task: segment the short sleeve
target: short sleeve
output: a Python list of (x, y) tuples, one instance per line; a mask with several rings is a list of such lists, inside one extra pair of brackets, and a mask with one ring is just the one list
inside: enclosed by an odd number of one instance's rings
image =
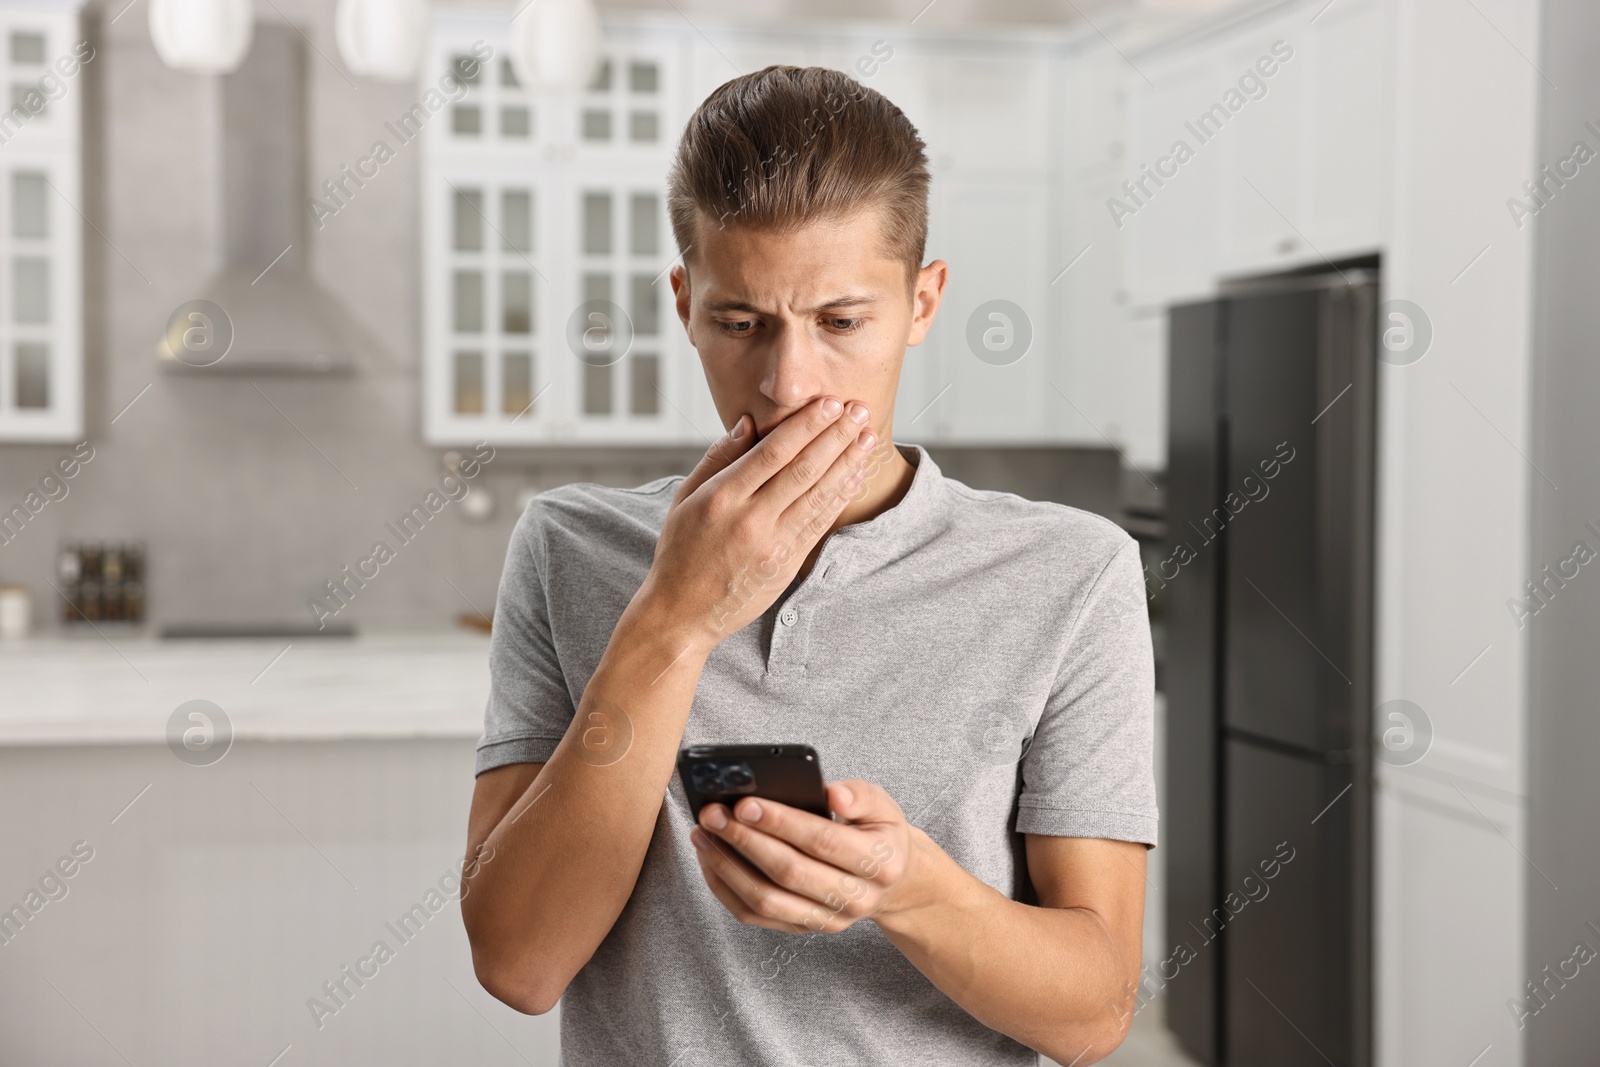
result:
[(1137, 542), (1126, 536), (1090, 589), (1071, 627), (1059, 673), (1022, 762), (1022, 784), (1016, 828), (1018, 833), (1076, 837), (1093, 837), (1156, 844), (1158, 823), (1153, 754), (1154, 668), (1144, 580)]
[(536, 498), (514, 528), (498, 589), (490, 647), (490, 691), (485, 714), (485, 729), (476, 751), (476, 774), (508, 764), (547, 762), (576, 712), (561, 669), (550, 622), (540, 508)]

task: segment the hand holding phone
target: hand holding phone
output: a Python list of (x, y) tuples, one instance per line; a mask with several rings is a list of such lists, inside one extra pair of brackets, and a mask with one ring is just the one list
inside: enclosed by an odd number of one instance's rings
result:
[[(923, 861), (919, 868), (932, 873), (934, 881), (915, 882), (908, 878), (914, 851), (935, 852), (938, 846), (910, 825), (898, 804), (879, 786), (857, 778), (824, 785), (813, 749), (803, 745), (694, 746), (680, 750), (679, 770), (696, 819), (689, 836), (708, 887), (740, 923), (785, 931), (838, 932), (864, 919), (880, 920), (896, 911), (923, 907), (937, 896), (938, 863)], [(729, 806), (727, 817), (704, 816), (703, 806), (714, 801)], [(739, 803), (745, 797), (771, 799), (773, 804)]]

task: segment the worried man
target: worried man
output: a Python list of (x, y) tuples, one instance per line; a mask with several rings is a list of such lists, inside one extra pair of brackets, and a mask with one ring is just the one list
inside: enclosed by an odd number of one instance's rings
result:
[[(677, 309), (727, 431), (690, 473), (626, 490), (578, 483), (539, 494), (516, 525), (500, 585), (491, 648), (491, 683), (467, 848), (493, 848), (461, 901), (479, 981), (500, 1000), (529, 1014), (561, 1006), (562, 1057), (567, 1066), (865, 1064), (967, 1067), (1100, 1061), (1128, 1032), (1138, 983), (1147, 849), (1157, 841), (1152, 751), (1153, 665), (1137, 542), (1110, 521), (1072, 508), (969, 487), (942, 474), (925, 449), (891, 442), (893, 405), (906, 348), (923, 341), (941, 304), (948, 264), (924, 263), (929, 177), (922, 139), (894, 104), (836, 71), (773, 66), (721, 85), (688, 121), (669, 181), (669, 214), (684, 262), (670, 273)], [(833, 819), (757, 798), (706, 806), (696, 825), (674, 764), (681, 744), (804, 743), (818, 750)]]

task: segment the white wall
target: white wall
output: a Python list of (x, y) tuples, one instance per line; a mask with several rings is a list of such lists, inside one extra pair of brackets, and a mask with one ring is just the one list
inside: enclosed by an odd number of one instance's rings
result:
[(1413, 300), (1433, 320), (1433, 348), (1416, 364), (1380, 367), (1378, 701), (1404, 697), (1422, 706), (1437, 735), (1429, 755), (1405, 771), (1380, 766), (1378, 820), (1378, 1052), (1383, 1067), (1459, 1067), (1485, 1051), (1480, 1067), (1509, 1067), (1524, 1061), (1520, 1037), (1504, 1004), (1522, 985), (1525, 849), (1526, 644), (1503, 605), (1523, 584), (1528, 541), (1529, 424), (1531, 243), (1510, 221), (1504, 203), (1534, 171), (1535, 121), (1541, 81), (1529, 58), (1537, 54), (1538, 6), (1514, 0), (1398, 0), (1394, 229), (1385, 263), (1385, 298)]
[[(1521, 868), (1528, 897), (1526, 977), (1545, 981), (1544, 968), (1568, 971), (1579, 939), (1595, 950), (1600, 944), (1590, 922), (1599, 924), (1600, 870), (1600, 778), (1593, 769), (1600, 746), (1600, 716), (1595, 715), (1595, 695), (1600, 692), (1600, 660), (1595, 655), (1595, 635), (1600, 632), (1600, 584), (1591, 565), (1583, 565), (1578, 578), (1555, 590), (1556, 598), (1528, 622), (1530, 678), (1527, 853), (1545, 874)], [(1534, 516), (1528, 563), (1530, 571), (1570, 558), (1576, 541), (1595, 547), (1598, 536), (1584, 524), (1600, 521), (1600, 426), (1593, 409), (1600, 394), (1600, 364), (1594, 357), (1594, 338), (1600, 330), (1600, 306), (1594, 299), (1600, 263), (1600, 187), (1589, 164), (1528, 224), (1537, 232), (1535, 368), (1530, 408), (1536, 413), (1529, 456), (1559, 489), (1532, 478)], [(1600, 8), (1590, 0), (1549, 0), (1544, 4), (1543, 47), (1535, 59), (1560, 92), (1544, 91), (1540, 119), (1540, 163), (1552, 163), (1570, 155), (1577, 139), (1596, 150), (1600, 140), (1585, 124), (1595, 119), (1600, 95), (1600, 69), (1594, 62), (1596, 40), (1600, 40)], [(1528, 1063), (1537, 1067), (1583, 1062), (1600, 1046), (1600, 985), (1584, 966), (1580, 981), (1550, 984), (1547, 1007), (1529, 1000), (1526, 1035)]]

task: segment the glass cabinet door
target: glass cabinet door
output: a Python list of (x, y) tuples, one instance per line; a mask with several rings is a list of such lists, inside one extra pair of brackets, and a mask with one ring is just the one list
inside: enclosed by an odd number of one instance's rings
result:
[(79, 163), (80, 144), (79, 97), (83, 90), (79, 39), (73, 14), (0, 10), (0, 101), (8, 110), (0, 112), (0, 316), (0, 441), (71, 441), (82, 435), (82, 270)]
[(450, 104), (450, 117), (428, 129), (424, 184), (424, 435), (433, 444), (469, 441), (672, 444), (705, 436), (686, 420), (675, 363), (691, 350), (673, 319), (668, 271), (677, 253), (664, 212), (671, 132), (685, 119), (677, 83), (681, 43), (657, 30), (635, 39), (624, 25), (609, 24), (601, 61), (585, 89), (563, 96), (534, 95), (518, 82), (504, 39), (488, 39), (493, 55), (486, 63), (469, 62), (484, 26), (444, 12), (436, 17), (431, 63), (441, 73), (454, 68), (469, 90)]

